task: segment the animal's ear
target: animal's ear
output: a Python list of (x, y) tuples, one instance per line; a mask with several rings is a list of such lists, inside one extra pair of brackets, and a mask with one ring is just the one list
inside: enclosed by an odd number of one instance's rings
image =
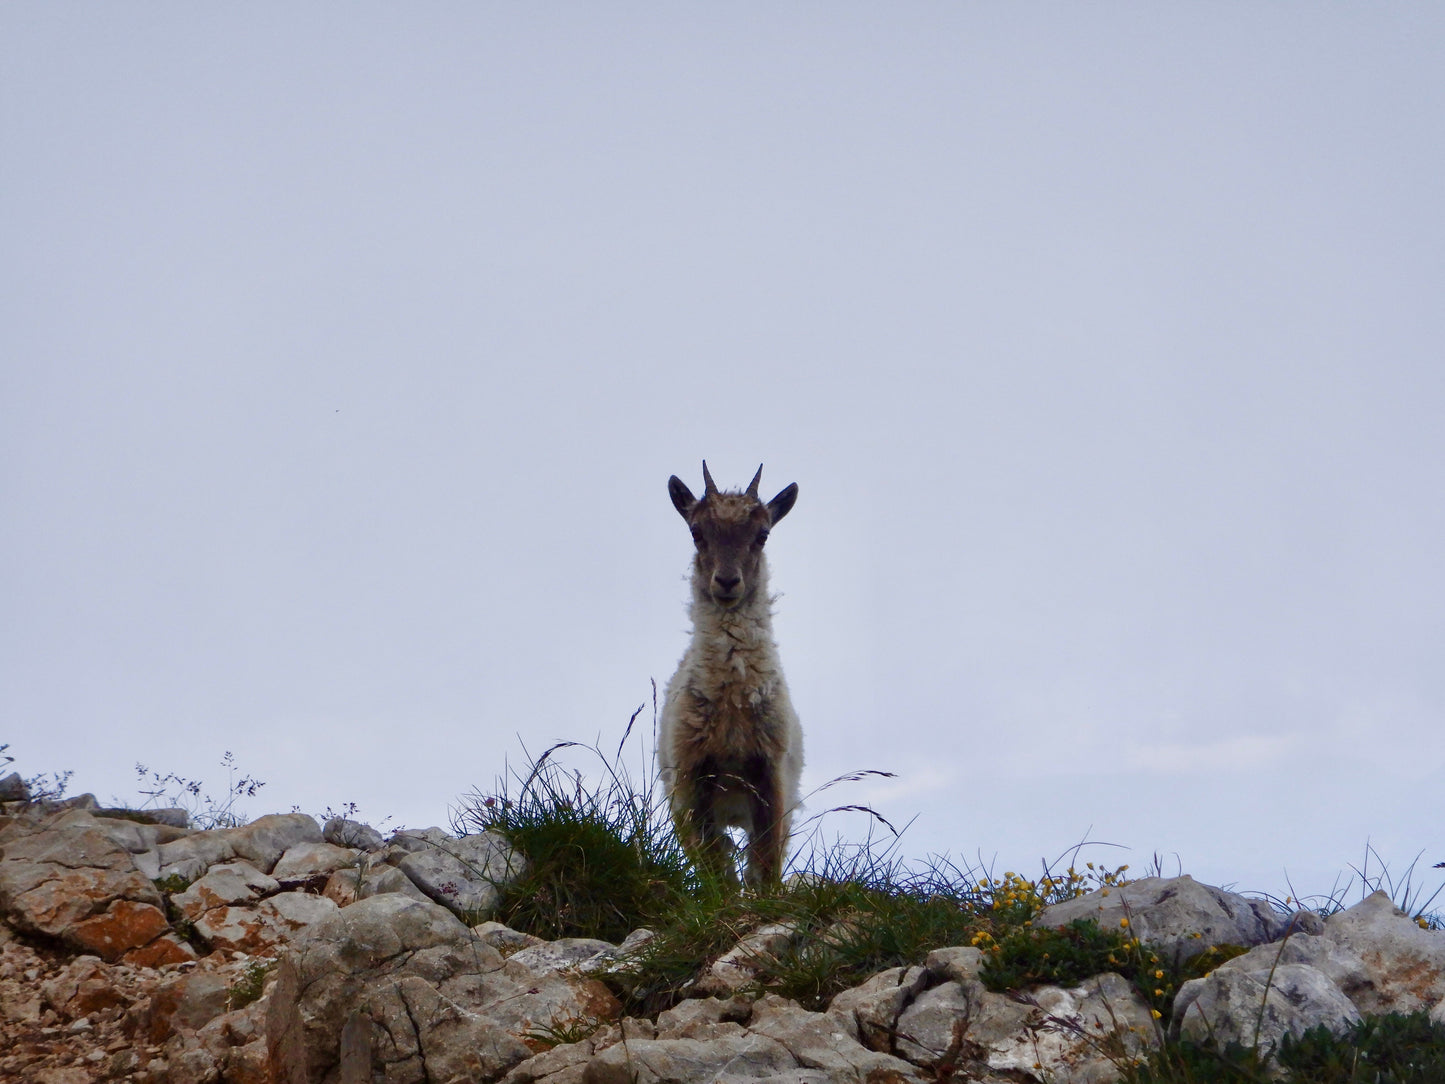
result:
[(773, 525), (777, 523), (792, 509), (798, 495), (798, 485), (794, 483), (788, 486), (770, 501), (767, 506), (771, 515)]
[(672, 502), (677, 510), (685, 519), (689, 517), (697, 502), (689, 488), (675, 475), (670, 477), (668, 484), (668, 489)]

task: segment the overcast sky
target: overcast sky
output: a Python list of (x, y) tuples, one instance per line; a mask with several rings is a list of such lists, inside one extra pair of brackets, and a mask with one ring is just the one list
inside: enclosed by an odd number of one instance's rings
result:
[(1084, 855), (1143, 868), (1155, 851), (1200, 879), (1278, 894), (1326, 890), (1371, 841), (1396, 868), (1445, 860), (1445, 425), (1445, 7), (1420, 4), (1121, 5), (931, 4), (66, 4), (0, 6), (0, 735), (23, 774), (73, 768), (72, 790), (134, 799), (136, 761), (224, 787), (223, 752), (268, 784), (248, 814), (358, 803), (370, 820), (443, 825), (459, 797), (559, 738), (614, 743), (684, 650), (690, 538), (665, 493), (668, 475), (742, 486), (762, 461), (764, 497), (796, 480), (800, 501), (770, 543), (780, 649), (806, 735), (806, 789), (853, 768), (891, 769), (897, 779), (833, 788), (809, 806), (868, 801), (906, 831), (904, 854), (942, 852), (1029, 872), (1085, 837), (1127, 846)]

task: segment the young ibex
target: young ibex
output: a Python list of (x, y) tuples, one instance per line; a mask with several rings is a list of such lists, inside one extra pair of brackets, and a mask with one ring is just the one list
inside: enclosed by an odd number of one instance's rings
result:
[(799, 487), (792, 483), (765, 505), (758, 496), (762, 467), (745, 492), (719, 492), (704, 462), (705, 492), (699, 500), (676, 475), (668, 479), (671, 501), (690, 527), (696, 548), (691, 579), (692, 640), (667, 688), (658, 746), (659, 765), (680, 839), (694, 861), (726, 876), (734, 871), (726, 829), (739, 826), (747, 833), (747, 882), (754, 885), (779, 881), (803, 764), (801, 728), (790, 701), (773, 637), (764, 548), (770, 529), (792, 509)]

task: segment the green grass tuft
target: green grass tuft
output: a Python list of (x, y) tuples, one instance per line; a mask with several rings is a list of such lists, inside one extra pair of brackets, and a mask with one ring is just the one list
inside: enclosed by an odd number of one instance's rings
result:
[[(702, 885), (673, 836), (664, 798), (651, 771), (645, 771), (643, 784), (636, 783), (622, 756), (640, 708), (633, 715), (616, 753), (609, 756), (597, 746), (564, 741), (551, 747), (530, 763), (529, 770), (501, 778), (493, 795), (473, 794), (453, 824), (463, 832), (492, 831), (503, 835), (529, 861), (525, 874), (504, 888), (495, 918), (512, 928), (547, 939), (586, 936), (620, 943), (632, 930), (654, 924), (702, 892)], [(592, 755), (604, 768), (601, 782), (589, 784), (580, 772), (564, 770), (556, 754), (573, 748)]]

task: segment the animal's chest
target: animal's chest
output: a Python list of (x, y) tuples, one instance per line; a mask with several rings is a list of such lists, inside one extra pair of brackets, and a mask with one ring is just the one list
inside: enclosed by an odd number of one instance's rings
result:
[(724, 763), (739, 763), (758, 756), (775, 758), (783, 747), (782, 724), (773, 708), (772, 698), (777, 678), (736, 667), (732, 672), (714, 673), (711, 678), (692, 682), (687, 692), (690, 702), (688, 743), (693, 759), (709, 758)]

